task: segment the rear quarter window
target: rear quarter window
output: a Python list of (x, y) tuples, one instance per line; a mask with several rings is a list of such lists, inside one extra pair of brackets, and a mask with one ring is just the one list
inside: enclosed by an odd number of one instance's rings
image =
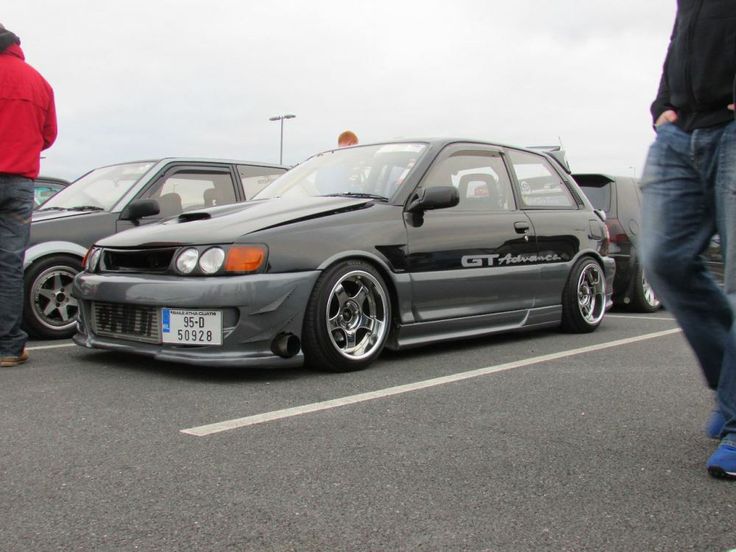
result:
[(602, 185), (581, 185), (580, 187), (593, 206), (595, 208), (606, 212), (610, 212), (611, 202), (611, 183), (607, 183)]

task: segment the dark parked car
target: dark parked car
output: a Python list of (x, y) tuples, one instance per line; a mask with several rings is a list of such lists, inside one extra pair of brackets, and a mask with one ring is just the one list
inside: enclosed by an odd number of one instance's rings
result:
[(452, 140), (415, 140), (343, 148), (319, 154), (286, 173), (247, 203), (191, 211), (160, 224), (129, 230), (96, 242), (86, 258), (85, 270), (74, 282), (73, 293), (80, 305), (79, 330), (74, 342), (86, 347), (136, 353), (169, 361), (220, 366), (308, 364), (321, 369), (344, 371), (365, 368), (387, 347), (395, 349), (507, 331), (559, 326), (571, 332), (591, 332), (599, 326), (609, 304), (615, 264), (605, 253), (608, 246), (605, 225), (570, 176), (547, 154), (493, 144)]
[(63, 189), (34, 211), (30, 244), (25, 257), (25, 289), (24, 328), (34, 336), (44, 338), (71, 337), (74, 333), (78, 305), (70, 292), (73, 278), (81, 269), (81, 262), (90, 245), (103, 237), (125, 229), (158, 221), (188, 211), (214, 205), (223, 205), (247, 200), (278, 176), (287, 171), (285, 167), (259, 163), (182, 158), (163, 159), (119, 164), (94, 169)]
[(66, 180), (52, 177), (40, 176), (34, 181), (34, 208), (38, 208), (46, 201), (70, 183)]
[(615, 176), (600, 174), (572, 174), (595, 208), (606, 212), (606, 224), (609, 230), (610, 242), (609, 255), (616, 260), (616, 273), (613, 290), (613, 303), (638, 312), (653, 312), (661, 307), (661, 303), (654, 293), (643, 272), (639, 262), (637, 248), (641, 217), (641, 195), (637, 179), (631, 177)]
[[(607, 216), (606, 222), (610, 235), (610, 246), (609, 253), (616, 261), (616, 274), (614, 282), (613, 297), (614, 304), (620, 305), (639, 312), (654, 312), (662, 306), (646, 278), (639, 263), (637, 247), (641, 223), (641, 194), (638, 179), (630, 177), (614, 176), (599, 174), (572, 174), (594, 207), (605, 212)], [(721, 255), (719, 236), (715, 235), (704, 255), (705, 262), (718, 282), (723, 282), (723, 261)]]

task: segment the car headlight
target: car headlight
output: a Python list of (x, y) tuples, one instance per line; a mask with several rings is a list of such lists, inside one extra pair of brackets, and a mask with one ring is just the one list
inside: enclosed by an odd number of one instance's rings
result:
[(180, 252), (176, 260), (176, 267), (179, 272), (183, 274), (189, 274), (194, 270), (197, 265), (197, 262), (199, 258), (199, 251), (195, 248), (189, 248)]
[(199, 266), (201, 271), (205, 274), (213, 274), (219, 271), (222, 266), (225, 259), (225, 252), (220, 247), (212, 247), (202, 254), (199, 260)]
[(94, 272), (97, 268), (101, 254), (102, 250), (99, 248), (94, 247), (89, 249), (83, 260), (83, 269), (89, 272)]
[(266, 262), (268, 250), (265, 245), (234, 245), (228, 250), (225, 262), (225, 271), (231, 273), (236, 273), (240, 274), (256, 272), (262, 268)]

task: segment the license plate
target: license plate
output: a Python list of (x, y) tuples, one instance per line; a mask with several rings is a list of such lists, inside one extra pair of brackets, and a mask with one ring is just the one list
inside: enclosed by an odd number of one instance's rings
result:
[(193, 310), (166, 308), (162, 308), (161, 315), (161, 334), (163, 343), (198, 345), (222, 345), (222, 312), (214, 310)]

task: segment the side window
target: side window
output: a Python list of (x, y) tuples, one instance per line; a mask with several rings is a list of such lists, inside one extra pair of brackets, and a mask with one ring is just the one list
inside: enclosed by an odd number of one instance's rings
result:
[(515, 150), (509, 150), (509, 157), (519, 183), (521, 199), (523, 207), (540, 208), (577, 208), (576, 202), (560, 176), (543, 156)]
[(230, 174), (225, 172), (212, 172), (196, 170), (183, 170), (171, 174), (160, 180), (147, 192), (145, 197), (158, 200), (160, 208), (161, 217), (175, 216), (184, 211), (219, 205), (224, 205), (236, 202), (233, 180)]
[(455, 186), (458, 190), (459, 204), (451, 209), (462, 211), (507, 211), (514, 210), (515, 206), (509, 177), (502, 159), (498, 154), (483, 151), (473, 152), (463, 151), (449, 156), (437, 162), (432, 168), (422, 183), (422, 187), (427, 188), (437, 186)]
[(287, 171), (284, 169), (267, 167), (244, 165), (239, 165), (238, 170), (246, 197), (246, 199), (249, 199)]

